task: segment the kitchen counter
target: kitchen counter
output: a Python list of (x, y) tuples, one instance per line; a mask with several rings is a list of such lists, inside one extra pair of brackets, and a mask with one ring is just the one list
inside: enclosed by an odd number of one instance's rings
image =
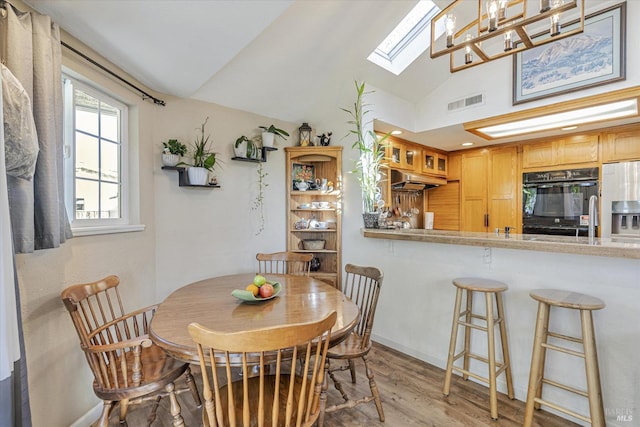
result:
[(503, 234), (472, 232), (464, 232), (417, 229), (362, 229), (363, 237), (394, 240), (403, 240), (419, 242), (438, 243), (499, 248), (515, 249), (574, 254), (636, 259), (640, 259), (640, 240), (629, 238), (596, 238), (592, 241), (587, 237), (579, 237), (521, 234)]

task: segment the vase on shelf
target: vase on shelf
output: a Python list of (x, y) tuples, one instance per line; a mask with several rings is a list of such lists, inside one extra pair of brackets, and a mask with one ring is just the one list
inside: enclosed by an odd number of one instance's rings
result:
[(377, 212), (367, 212), (369, 213), (364, 213), (362, 214), (365, 228), (378, 228), (378, 218), (379, 216)]
[(180, 159), (180, 156), (176, 154), (168, 153), (163, 153), (162, 156), (162, 162), (164, 166), (175, 167), (178, 163)]
[(271, 132), (265, 132), (267, 131), (263, 132), (262, 133), (262, 146), (265, 147), (272, 147), (274, 146), (275, 134)]
[(206, 168), (198, 167), (189, 167), (187, 171), (190, 185), (195, 185), (203, 185), (201, 186), (207, 185), (208, 175), (208, 171)]

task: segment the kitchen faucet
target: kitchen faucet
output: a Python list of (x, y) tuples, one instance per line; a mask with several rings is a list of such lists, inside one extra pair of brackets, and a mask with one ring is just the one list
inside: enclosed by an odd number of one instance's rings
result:
[(598, 222), (598, 211), (597, 202), (598, 198), (596, 195), (592, 195), (589, 199), (589, 203), (588, 212), (589, 216), (588, 223), (588, 234), (589, 242), (593, 243), (595, 236), (596, 238), (595, 227), (599, 225)]

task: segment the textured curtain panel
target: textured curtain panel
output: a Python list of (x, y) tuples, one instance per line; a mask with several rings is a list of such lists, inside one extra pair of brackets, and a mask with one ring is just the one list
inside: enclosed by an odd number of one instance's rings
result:
[[(24, 356), (24, 343), (22, 338), (20, 318), (17, 313), (19, 305), (17, 279), (15, 272), (14, 253), (12, 246), (11, 229), (9, 214), (7, 179), (4, 155), (0, 155), (0, 427), (24, 427), (31, 426), (26, 370), (26, 362)], [(2, 85), (0, 84), (0, 123), (4, 126), (3, 116)], [(4, 132), (0, 132), (0, 154), (5, 152)], [(2, 80), (2, 74), (0, 74), (0, 83)]]
[(72, 235), (64, 205), (63, 158), (63, 136), (60, 35), (58, 26), (51, 21), (49, 17), (33, 12), (29, 13), (21, 12), (5, 2), (6, 17), (0, 19), (0, 58), (21, 84), (31, 100), (39, 147), (39, 153), (34, 177), (32, 181), (12, 176), (7, 176), (11, 220), (16, 253), (32, 252), (36, 250), (57, 247)]

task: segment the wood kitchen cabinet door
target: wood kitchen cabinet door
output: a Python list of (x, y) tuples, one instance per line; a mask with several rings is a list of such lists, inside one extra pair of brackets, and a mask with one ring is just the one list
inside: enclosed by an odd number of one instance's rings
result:
[(558, 141), (557, 142), (557, 165), (579, 163), (597, 162), (599, 157), (598, 154), (599, 135), (576, 135), (576, 136), (564, 138)]
[(634, 160), (640, 160), (640, 129), (636, 128), (635, 130), (626, 131), (607, 134), (604, 136), (603, 147), (603, 163)]
[(518, 156), (516, 146), (469, 152), (462, 155), (461, 191), (461, 231), (487, 232), (496, 228), (513, 227), (515, 231), (519, 228), (518, 193), (520, 186), (520, 182), (518, 178)]
[(437, 230), (443, 230), (460, 231), (460, 183), (457, 181), (450, 181), (445, 185), (441, 186), (425, 191), (426, 199), (426, 210), (434, 213), (434, 222), (433, 227)]
[(518, 220), (519, 216), (519, 209), (518, 196), (521, 185), (518, 174), (517, 153), (516, 147), (506, 147), (508, 148), (495, 149), (490, 152), (487, 189), (488, 193), (488, 232), (497, 228), (503, 229), (507, 226), (511, 227), (514, 231), (520, 229)]
[(522, 166), (524, 169), (531, 168), (542, 168), (556, 164), (557, 160), (553, 141), (542, 142), (529, 144), (524, 144), (522, 148), (522, 153), (523, 157), (522, 162)]
[(488, 154), (487, 150), (478, 150), (462, 154), (461, 193), (461, 231), (486, 231), (487, 227), (486, 221), (487, 209), (487, 186)]

